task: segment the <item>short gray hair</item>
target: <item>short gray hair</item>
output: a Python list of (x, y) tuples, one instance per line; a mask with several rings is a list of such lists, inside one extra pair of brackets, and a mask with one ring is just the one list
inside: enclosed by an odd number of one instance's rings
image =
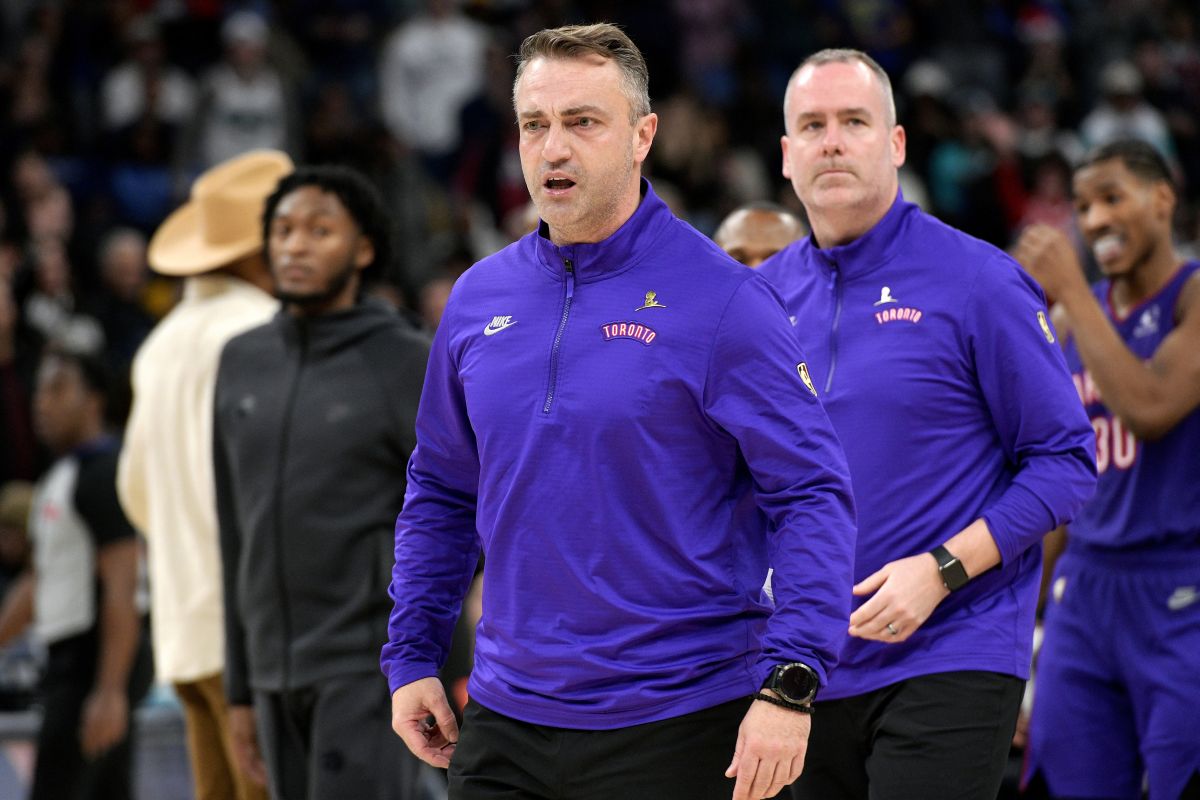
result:
[(514, 82), (514, 105), (516, 87), (529, 63), (538, 57), (567, 59), (595, 55), (614, 61), (619, 69), (622, 89), (631, 106), (631, 118), (633, 122), (651, 112), (648, 68), (641, 52), (628, 36), (618, 27), (608, 22), (588, 25), (575, 25), (543, 30), (531, 35), (524, 40), (518, 52), (516, 76)]
[(793, 73), (788, 82), (788, 91), (785, 95), (784, 105), (785, 129), (790, 125), (790, 116), (788, 112), (788, 105), (790, 97), (790, 87), (801, 71), (808, 67), (815, 67), (833, 63), (860, 63), (869, 68), (876, 77), (883, 94), (885, 114), (885, 121), (889, 127), (898, 124), (892, 84), (887, 73), (879, 63), (866, 53), (855, 49), (845, 48), (828, 48), (813, 54), (806, 58)]

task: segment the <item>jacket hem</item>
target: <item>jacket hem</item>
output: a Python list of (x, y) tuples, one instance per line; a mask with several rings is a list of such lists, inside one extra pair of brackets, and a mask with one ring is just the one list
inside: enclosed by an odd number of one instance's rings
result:
[(604, 710), (582, 710), (533, 695), (516, 696), (473, 684), (469, 684), (468, 691), (472, 699), (492, 711), (526, 723), (581, 730), (611, 730), (664, 720), (707, 709), (752, 693), (756, 688), (748, 675), (700, 692), (690, 692), (686, 695), (646, 706), (617, 708)]

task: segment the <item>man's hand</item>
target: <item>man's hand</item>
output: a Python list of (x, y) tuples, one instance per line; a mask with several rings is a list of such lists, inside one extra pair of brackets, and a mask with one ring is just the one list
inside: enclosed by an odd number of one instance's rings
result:
[(260, 751), (257, 732), (255, 710), (251, 705), (235, 705), (228, 708), (228, 721), (234, 756), (237, 766), (245, 775), (258, 785), (266, 787), (268, 778), (266, 767)]
[[(415, 756), (434, 767), (447, 768), (459, 736), (458, 726), (440, 681), (432, 676), (406, 684), (395, 691), (392, 696), (392, 728)], [(427, 721), (430, 716), (435, 720), (432, 724)]]
[(949, 594), (941, 578), (937, 562), (930, 553), (916, 555), (890, 562), (852, 588), (855, 596), (874, 595), (851, 615), (849, 634), (859, 638), (891, 643), (903, 642), (926, 621), (940, 602)]
[(740, 725), (732, 761), (725, 773), (726, 777), (737, 777), (732, 800), (758, 800), (775, 796), (799, 777), (803, 769), (811, 723), (810, 715), (755, 700)]
[(1047, 225), (1032, 225), (1023, 232), (1014, 250), (1014, 257), (1041, 286), (1048, 297), (1059, 300), (1074, 292), (1088, 292), (1088, 286), (1074, 246), (1065, 234), (1058, 229)]
[(92, 691), (85, 700), (81, 718), (80, 735), (81, 750), (85, 757), (90, 759), (98, 757), (119, 743), (124, 737), (128, 729), (128, 719), (129, 713), (128, 700), (124, 692), (119, 690), (97, 688)]
[(1028, 743), (1029, 737), (1029, 725), (1030, 719), (1024, 708), (1019, 714), (1012, 741), (1012, 747), (1018, 749), (1024, 750)]

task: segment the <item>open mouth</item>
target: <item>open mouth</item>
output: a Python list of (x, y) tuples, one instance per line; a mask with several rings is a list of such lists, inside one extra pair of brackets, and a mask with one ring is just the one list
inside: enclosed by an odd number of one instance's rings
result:
[(1121, 236), (1117, 234), (1106, 234), (1096, 239), (1092, 246), (1092, 250), (1097, 261), (1103, 263), (1119, 256), (1123, 248), (1123, 240)]
[(575, 185), (575, 182), (566, 178), (549, 178), (544, 183), (544, 187), (551, 192), (559, 192), (568, 190)]

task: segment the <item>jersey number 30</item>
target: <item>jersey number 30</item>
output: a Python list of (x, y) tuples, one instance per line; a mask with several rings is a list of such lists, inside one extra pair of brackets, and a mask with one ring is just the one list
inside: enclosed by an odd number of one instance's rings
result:
[(1137, 441), (1131, 432), (1126, 430), (1119, 417), (1096, 416), (1091, 421), (1096, 437), (1096, 465), (1098, 474), (1103, 474), (1111, 465), (1120, 470), (1127, 470), (1132, 466), (1136, 458), (1137, 448)]

